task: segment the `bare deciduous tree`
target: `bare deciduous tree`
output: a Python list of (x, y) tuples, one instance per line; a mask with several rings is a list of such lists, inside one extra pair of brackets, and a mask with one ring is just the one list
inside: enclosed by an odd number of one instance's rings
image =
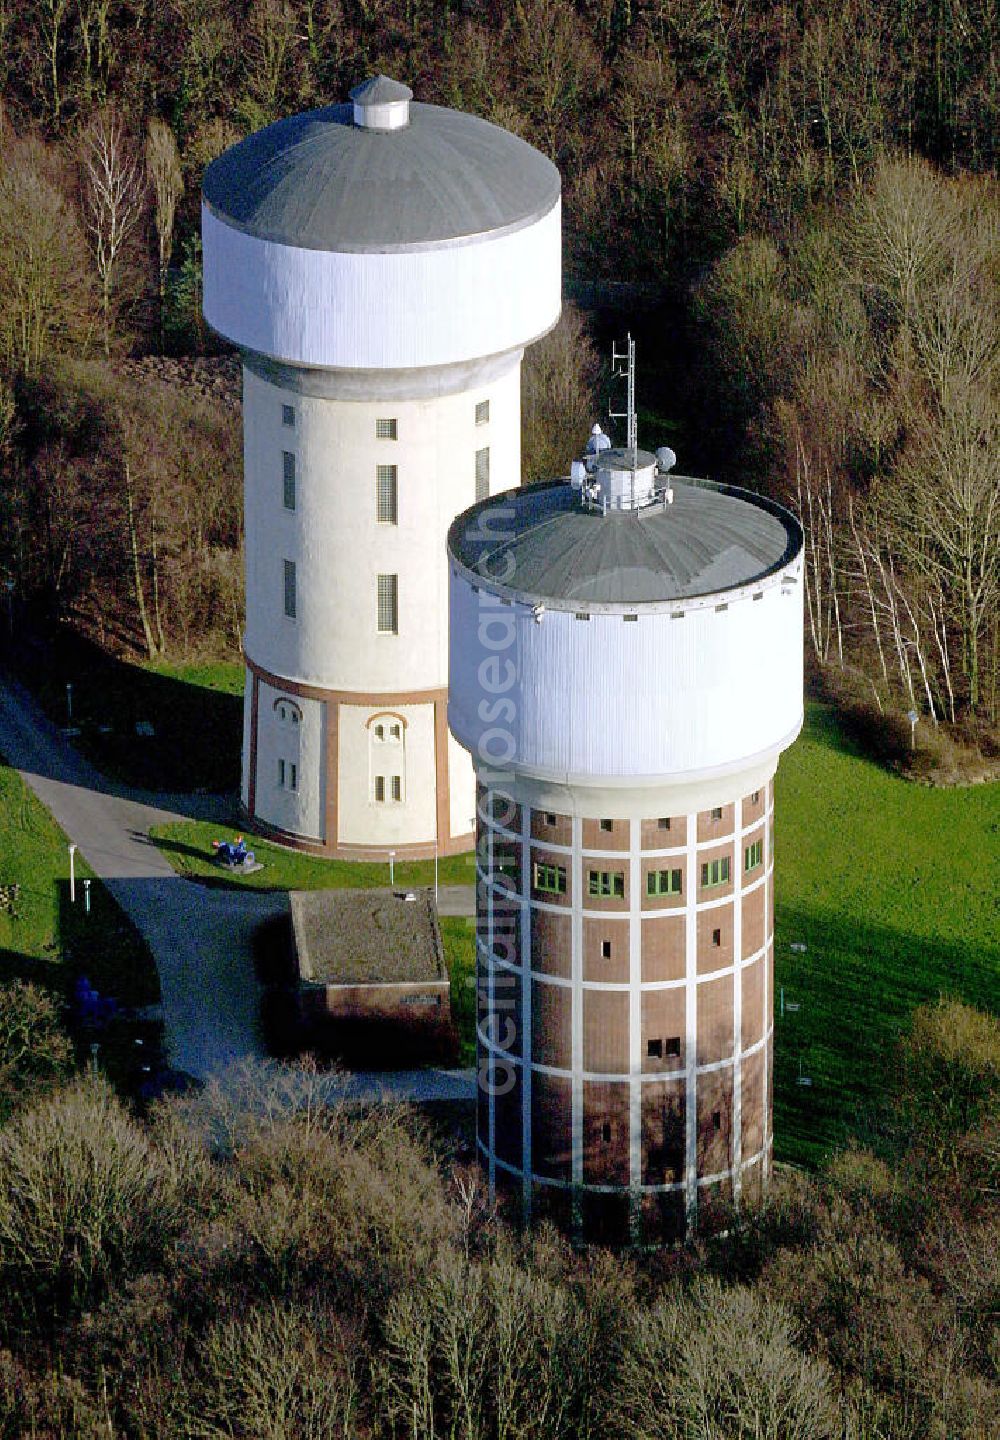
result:
[(35, 372), (52, 346), (83, 338), (90, 314), (90, 290), (81, 260), (85, 250), (75, 214), (49, 173), (41, 147), (32, 142), (8, 143), (0, 165), (0, 349), (8, 365), (29, 374)]
[(144, 185), (141, 165), (129, 142), (122, 120), (113, 109), (99, 112), (84, 135), (82, 158), (84, 177), (84, 207), (100, 284), (105, 355), (110, 354), (113, 302), (126, 246), (138, 225), (144, 200)]
[(172, 129), (163, 121), (155, 117), (149, 124), (146, 141), (146, 165), (154, 196), (154, 217), (158, 249), (159, 322), (161, 349), (163, 342), (163, 336), (166, 278), (173, 247), (174, 222), (177, 204), (183, 192), (184, 184), (177, 144)]

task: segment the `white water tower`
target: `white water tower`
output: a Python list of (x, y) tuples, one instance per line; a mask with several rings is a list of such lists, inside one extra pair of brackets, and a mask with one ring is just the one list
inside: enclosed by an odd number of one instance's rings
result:
[(249, 823), (287, 843), (327, 855), (420, 857), (468, 847), (474, 803), (472, 766), (447, 731), (447, 528), (455, 515), (475, 500), (520, 483), (520, 365), (524, 347), (552, 327), (560, 312), (560, 179), (554, 165), (524, 142), (478, 117), (413, 101), (409, 88), (380, 76), (353, 90), (351, 102), (281, 120), (234, 146), (207, 169), (203, 195), (204, 311), (209, 324), (243, 351), (247, 599), (242, 803)]

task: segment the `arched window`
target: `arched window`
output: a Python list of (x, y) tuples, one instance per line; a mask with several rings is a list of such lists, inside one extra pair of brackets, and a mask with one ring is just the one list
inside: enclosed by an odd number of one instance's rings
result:
[(405, 804), (406, 792), (406, 755), (405, 734), (408, 721), (396, 712), (380, 712), (368, 718), (367, 727), (369, 731), (370, 793), (376, 806)]

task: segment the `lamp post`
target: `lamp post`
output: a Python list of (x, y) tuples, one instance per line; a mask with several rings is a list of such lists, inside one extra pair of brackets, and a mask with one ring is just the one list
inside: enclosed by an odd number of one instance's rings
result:
[(388, 852), (389, 866), (389, 871), (390, 887), (394, 886), (394, 866), (395, 852), (391, 850)]
[(66, 687), (67, 721), (67, 725), (72, 725), (73, 718), (72, 701), (73, 687), (72, 683), (67, 682)]
[(85, 878), (82, 883), (84, 895), (84, 912), (89, 915), (91, 907), (91, 897), (90, 893), (91, 883), (89, 879)]
[(75, 904), (75, 854), (77, 847), (76, 843), (72, 842), (68, 844), (69, 862), (70, 898), (71, 903)]

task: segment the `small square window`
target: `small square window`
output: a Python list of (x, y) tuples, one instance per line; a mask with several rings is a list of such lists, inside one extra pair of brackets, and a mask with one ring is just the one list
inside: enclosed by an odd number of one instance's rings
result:
[(681, 1051), (681, 1042), (679, 1036), (667, 1038), (664, 1043), (664, 1056), (670, 1058), (679, 1058)]
[(721, 947), (722, 939), (722, 933), (720, 928), (715, 928), (712, 933), (712, 943), (714, 947)]
[(600, 830), (603, 832), (612, 832), (614, 823), (612, 819), (600, 819)]
[(394, 418), (376, 418), (376, 439), (382, 439), (395, 440), (398, 438), (397, 431), (397, 420)]
[(760, 799), (760, 790), (756, 790), (750, 795), (751, 803), (755, 805), (759, 803)]
[(606, 939), (602, 941), (601, 948), (602, 958), (611, 958), (612, 950), (612, 942)]
[(488, 423), (490, 418), (490, 403), (488, 399), (483, 401), (478, 402), (475, 407), (475, 422), (477, 426)]
[(293, 406), (289, 404), (282, 404), (282, 423), (284, 427), (294, 428), (295, 424), (295, 410)]
[(711, 819), (714, 821), (718, 821), (722, 819), (722, 813), (723, 815), (722, 807), (714, 807), (711, 811)]
[(670, 817), (661, 817), (658, 821), (658, 829), (665, 831), (669, 831), (671, 827)]
[(398, 740), (401, 738), (401, 725), (397, 722), (391, 724), (389, 728), (389, 734), (391, 739)]
[(380, 803), (385, 801), (385, 777), (380, 775), (374, 776), (374, 795), (375, 801)]
[(647, 1058), (663, 1058), (663, 1042), (661, 1038), (647, 1040)]
[(556, 826), (556, 817), (555, 813), (547, 812), (544, 818), (546, 826)]

